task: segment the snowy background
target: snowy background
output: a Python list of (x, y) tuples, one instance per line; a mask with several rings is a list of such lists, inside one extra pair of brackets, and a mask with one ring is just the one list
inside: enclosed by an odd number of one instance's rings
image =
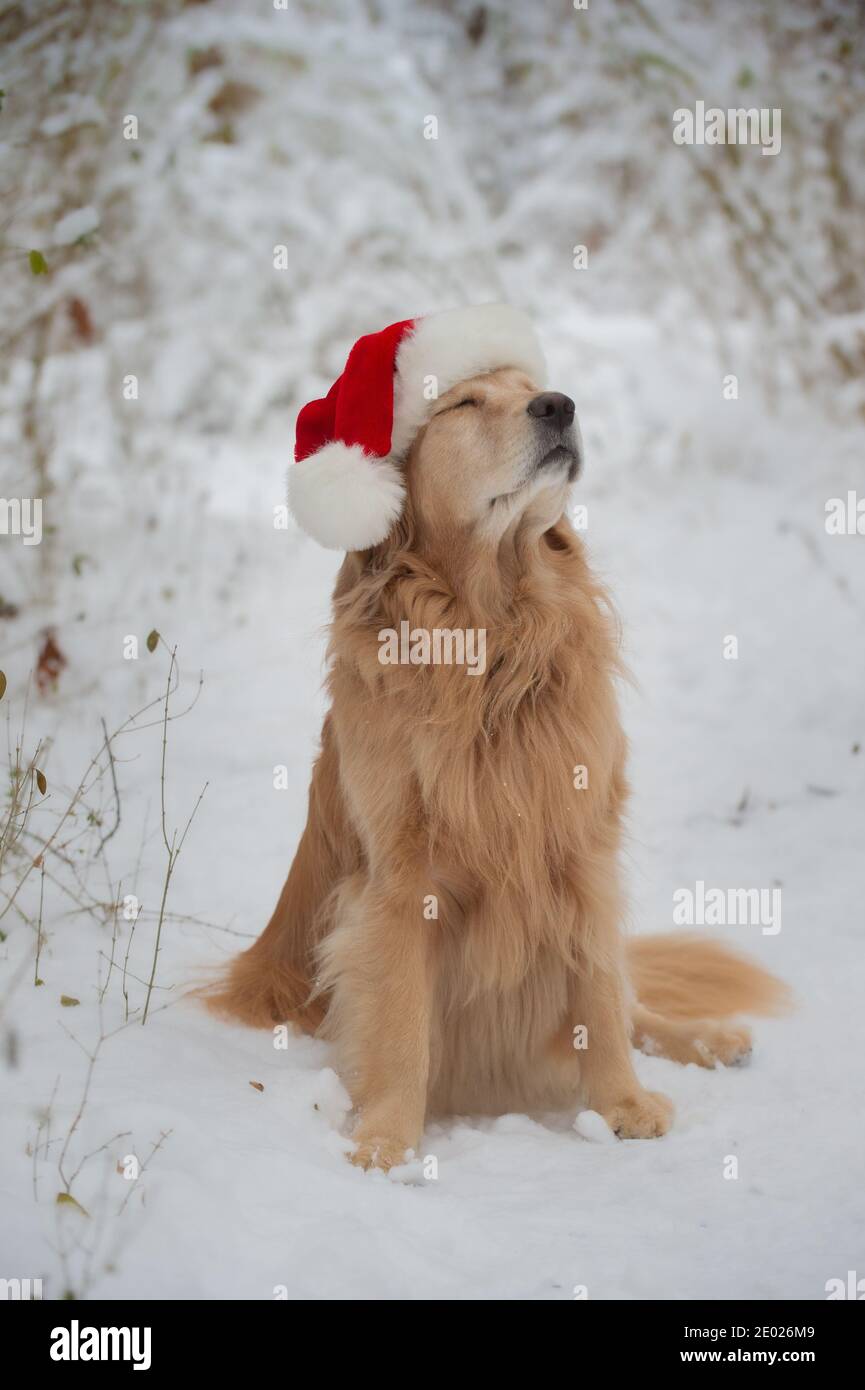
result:
[[(826, 1281), (865, 1267), (861, 1110), (865, 1064), (862, 845), (865, 828), (865, 536), (826, 534), (826, 501), (865, 487), (865, 29), (857, 0), (709, 4), (622, 0), (525, 5), (369, 0), (51, 3), (0, 5), (0, 497), (43, 498), (43, 544), (0, 534), (0, 654), (6, 797), (0, 821), (1, 1278), (42, 1278), (45, 1297), (372, 1298), (589, 1298), (824, 1298)], [(330, 385), (356, 336), (415, 313), (501, 297), (530, 310), (547, 347), (552, 384), (576, 397), (587, 453), (588, 545), (619, 603), (635, 688), (624, 694), (634, 788), (628, 861), (634, 931), (670, 930), (677, 887), (783, 887), (783, 930), (720, 929), (793, 984), (800, 1008), (789, 1020), (760, 1024), (750, 1066), (714, 1073), (638, 1057), (640, 1077), (675, 1100), (676, 1125), (661, 1142), (604, 1143), (573, 1132), (573, 1115), (458, 1119), (424, 1135), (439, 1176), (364, 1174), (345, 1163), (346, 1101), (324, 1044), (217, 1025), (183, 995), (190, 982), (259, 932), (273, 907), (304, 820), (309, 771), (322, 714), (323, 628), (338, 558), (275, 521), (298, 406)], [(699, 101), (783, 109), (782, 148), (675, 146), (672, 111)], [(208, 784), (172, 871), (162, 829), (181, 831)], [(176, 647), (163, 778), (162, 699)], [(739, 637), (738, 661), (721, 657), (727, 635)]]

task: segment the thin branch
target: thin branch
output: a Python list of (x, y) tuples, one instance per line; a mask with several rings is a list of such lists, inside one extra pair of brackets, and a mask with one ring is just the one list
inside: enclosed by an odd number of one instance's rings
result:
[(108, 753), (114, 800), (116, 811), (114, 823), (110, 831), (101, 839), (98, 849), (99, 853), (116, 832), (119, 827), (121, 819), (121, 807), (116, 772), (115, 761), (110, 739), (104, 717), (101, 720), (106, 749)]

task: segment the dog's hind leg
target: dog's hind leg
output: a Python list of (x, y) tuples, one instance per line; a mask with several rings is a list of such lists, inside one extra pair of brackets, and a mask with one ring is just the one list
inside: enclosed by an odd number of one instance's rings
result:
[(751, 1052), (752, 1043), (750, 1030), (745, 1026), (729, 1026), (708, 1019), (698, 1020), (669, 1019), (640, 1005), (635, 1005), (631, 1012), (634, 1046), (646, 1054), (662, 1056), (682, 1064), (694, 1063), (710, 1069), (717, 1064), (734, 1065), (745, 1060)]
[(644, 1052), (665, 1056), (681, 1063), (712, 1067), (717, 1063), (729, 1065), (742, 1061), (751, 1050), (751, 1032), (741, 1024), (726, 1022), (748, 1014), (775, 1015), (786, 1012), (792, 1004), (788, 987), (757, 963), (712, 939), (684, 933), (632, 938), (627, 944), (627, 965), (636, 1001), (631, 1012), (634, 1045)]
[(361, 849), (347, 816), (338, 774), (338, 756), (329, 716), (323, 726), (321, 752), (314, 768), (310, 789), (307, 823), (278, 903), (264, 932), (251, 948), (233, 959), (220, 981), (203, 991), (206, 1004), (215, 1012), (254, 1026), (269, 1027), (289, 1020), (313, 1032), (326, 1013), (326, 999), (311, 994), (315, 946), (329, 927), (328, 905), (338, 884), (359, 866)]

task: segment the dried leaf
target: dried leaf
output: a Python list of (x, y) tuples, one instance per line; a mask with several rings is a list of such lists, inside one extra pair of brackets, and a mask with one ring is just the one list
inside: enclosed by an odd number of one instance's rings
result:
[(208, 103), (209, 109), (216, 115), (224, 118), (237, 114), (247, 109), (259, 100), (261, 95), (257, 88), (247, 83), (231, 80), (225, 81)]
[(89, 310), (85, 302), (76, 296), (72, 296), (68, 304), (68, 313), (78, 338), (85, 343), (91, 343), (94, 337), (94, 329)]
[(28, 257), (30, 270), (34, 276), (42, 275), (48, 273), (48, 266), (42, 253), (37, 250), (31, 250)]
[(83, 1206), (68, 1192), (61, 1192), (57, 1194), (56, 1201), (56, 1205), (66, 1205), (71, 1206), (76, 1209), (83, 1215), (89, 1218), (89, 1214)]
[(7, 686), (7, 678), (1, 669), (0, 672), (0, 699), (2, 699), (5, 693)]
[(264, 1088), (263, 1084), (257, 1081), (250, 1081), (249, 1085), (260, 1092), (264, 1092)]
[(474, 44), (480, 43), (484, 36), (487, 26), (487, 7), (483, 5), (478, 5), (470, 16), (466, 26), (466, 31), (468, 36)]
[(204, 137), (206, 141), (213, 143), (222, 143), (228, 145), (232, 145), (236, 143), (236, 136), (234, 126), (231, 121), (227, 120), (221, 122), (212, 133)]
[(72, 996), (62, 994), (60, 997), (60, 1002), (63, 1007), (72, 1007), (80, 1005), (80, 1000)]
[(58, 645), (53, 630), (47, 629), (42, 635), (42, 645), (37, 659), (35, 677), (39, 693), (44, 696), (57, 688), (60, 673), (67, 663), (66, 659)]
[(153, 652), (158, 644), (159, 638), (159, 632), (154, 628), (148, 635), (146, 639), (146, 645), (148, 652)]
[(44, 774), (41, 770), (36, 769), (35, 774), (38, 789), (43, 797), (47, 791), (47, 780)]
[(187, 53), (187, 67), (190, 74), (195, 75), (200, 72), (223, 64), (223, 56), (221, 50), (214, 45), (206, 48), (192, 49)]

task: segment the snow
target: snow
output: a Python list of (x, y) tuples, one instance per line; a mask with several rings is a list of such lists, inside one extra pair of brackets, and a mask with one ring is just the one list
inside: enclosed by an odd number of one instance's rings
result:
[[(49, 477), (42, 546), (0, 550), (0, 596), (20, 612), (0, 622), (0, 658), (13, 743), (42, 630), (50, 623), (68, 660), (54, 695), (28, 697), (25, 750), (43, 739), (48, 794), (29, 827), (47, 837), (108, 730), (164, 692), (169, 653), (144, 645), (155, 628), (182, 666), (169, 726), (165, 781), (169, 840), (206, 789), (172, 876), (148, 1020), (141, 1026), (167, 858), (160, 825), (160, 710), (115, 740), (121, 823), (98, 854), (115, 812), (107, 766), (71, 825), (65, 857), (47, 854), (39, 978), (33, 985), (39, 868), (1, 921), (0, 1277), (43, 1277), (46, 1296), (200, 1298), (572, 1299), (581, 1285), (591, 1298), (824, 1298), (826, 1281), (863, 1266), (862, 1099), (865, 1065), (862, 891), (865, 537), (826, 534), (825, 502), (862, 486), (861, 378), (835, 375), (830, 348), (861, 345), (861, 305), (842, 300), (821, 219), (831, 188), (812, 113), (834, 92), (815, 73), (831, 57), (807, 26), (808, 6), (789, 6), (789, 31), (744, 35), (740, 21), (668, 7), (676, 61), (713, 65), (709, 100), (724, 107), (746, 60), (767, 106), (784, 105), (783, 153), (744, 162), (733, 196), (746, 208), (757, 191), (792, 236), (757, 264), (766, 294), (793, 307), (768, 320), (738, 269), (731, 232), (668, 134), (676, 98), (648, 82), (620, 95), (633, 56), (662, 42), (595, 5), (559, 35), (556, 20), (492, 5), (487, 34), (474, 46), (448, 11), (382, 4), (392, 43), (347, 1), (286, 12), (215, 3), (181, 12), (148, 40), (137, 15), (103, 40), (138, 54), (135, 84), (77, 138), (114, 140), (89, 185), (69, 150), (60, 169), (41, 145), (26, 169), (10, 242), (36, 248), (66, 224), (51, 277), (9, 283), (0, 394), (5, 496), (32, 495), (22, 404), (32, 389), (30, 314), (53, 311), (38, 406)], [(551, 383), (576, 397), (586, 449), (587, 544), (621, 611), (632, 684), (623, 691), (633, 787), (626, 861), (634, 932), (672, 930), (673, 892), (696, 885), (782, 887), (783, 929), (716, 928), (794, 985), (799, 1009), (788, 1019), (758, 1023), (748, 1066), (708, 1071), (638, 1055), (641, 1081), (675, 1101), (676, 1123), (663, 1140), (618, 1142), (595, 1114), (461, 1116), (428, 1126), (415, 1159), (387, 1177), (349, 1165), (350, 1102), (324, 1042), (229, 1027), (210, 1018), (186, 991), (266, 924), (303, 825), (309, 771), (322, 716), (323, 632), (339, 557), (272, 523), (283, 494), (294, 410), (331, 381), (356, 335), (417, 311), (499, 296), (530, 308), (548, 353)], [(261, 99), (231, 115), (232, 139), (216, 139), (211, 101), (225, 76), (258, 87)], [(84, 106), (48, 99), (21, 113), (14, 44), (1, 75), (11, 118), (38, 123)], [(58, 1165), (103, 1034), (64, 1167), (80, 1205), (57, 1205)], [(93, 338), (73, 340), (63, 306), (73, 294), (89, 305)], [(120, 915), (115, 923), (103, 905), (132, 892), (143, 905), (135, 930)], [(189, 75), (186, 54), (221, 44), (226, 64)], [(0, 913), (37, 845), (0, 876)], [(135, 160), (119, 134), (126, 112), (142, 119)], [(59, 249), (81, 237), (85, 211), (101, 230), (94, 246)], [(800, 155), (815, 164), (811, 199), (799, 197)], [(570, 269), (574, 243), (590, 243), (589, 271)], [(147, 1167), (131, 1182), (116, 1167), (129, 1153)], [(272, 248), (289, 245), (289, 272), (273, 270)], [(851, 217), (862, 204), (862, 171), (851, 177)], [(427, 114), (439, 115), (439, 142), (421, 137)], [(726, 635), (739, 637), (738, 661), (721, 655)], [(721, 394), (728, 372), (739, 375), (738, 399)], [(138, 399), (121, 395), (128, 373), (138, 376)], [(288, 791), (273, 787), (276, 766), (288, 767)], [(562, 53), (575, 81), (553, 80)]]
[(43, 120), (39, 128), (41, 134), (49, 138), (62, 135), (78, 126), (90, 124), (101, 125), (105, 117), (96, 99), (91, 94), (75, 95), (66, 108), (57, 110)]
[(80, 238), (94, 232), (99, 224), (99, 215), (96, 209), (91, 206), (74, 209), (59, 220), (54, 229), (53, 239), (55, 246), (67, 246), (72, 244)]
[(611, 1144), (616, 1143), (616, 1137), (601, 1115), (594, 1111), (589, 1109), (578, 1112), (574, 1122), (574, 1129), (585, 1140), (596, 1143)]

